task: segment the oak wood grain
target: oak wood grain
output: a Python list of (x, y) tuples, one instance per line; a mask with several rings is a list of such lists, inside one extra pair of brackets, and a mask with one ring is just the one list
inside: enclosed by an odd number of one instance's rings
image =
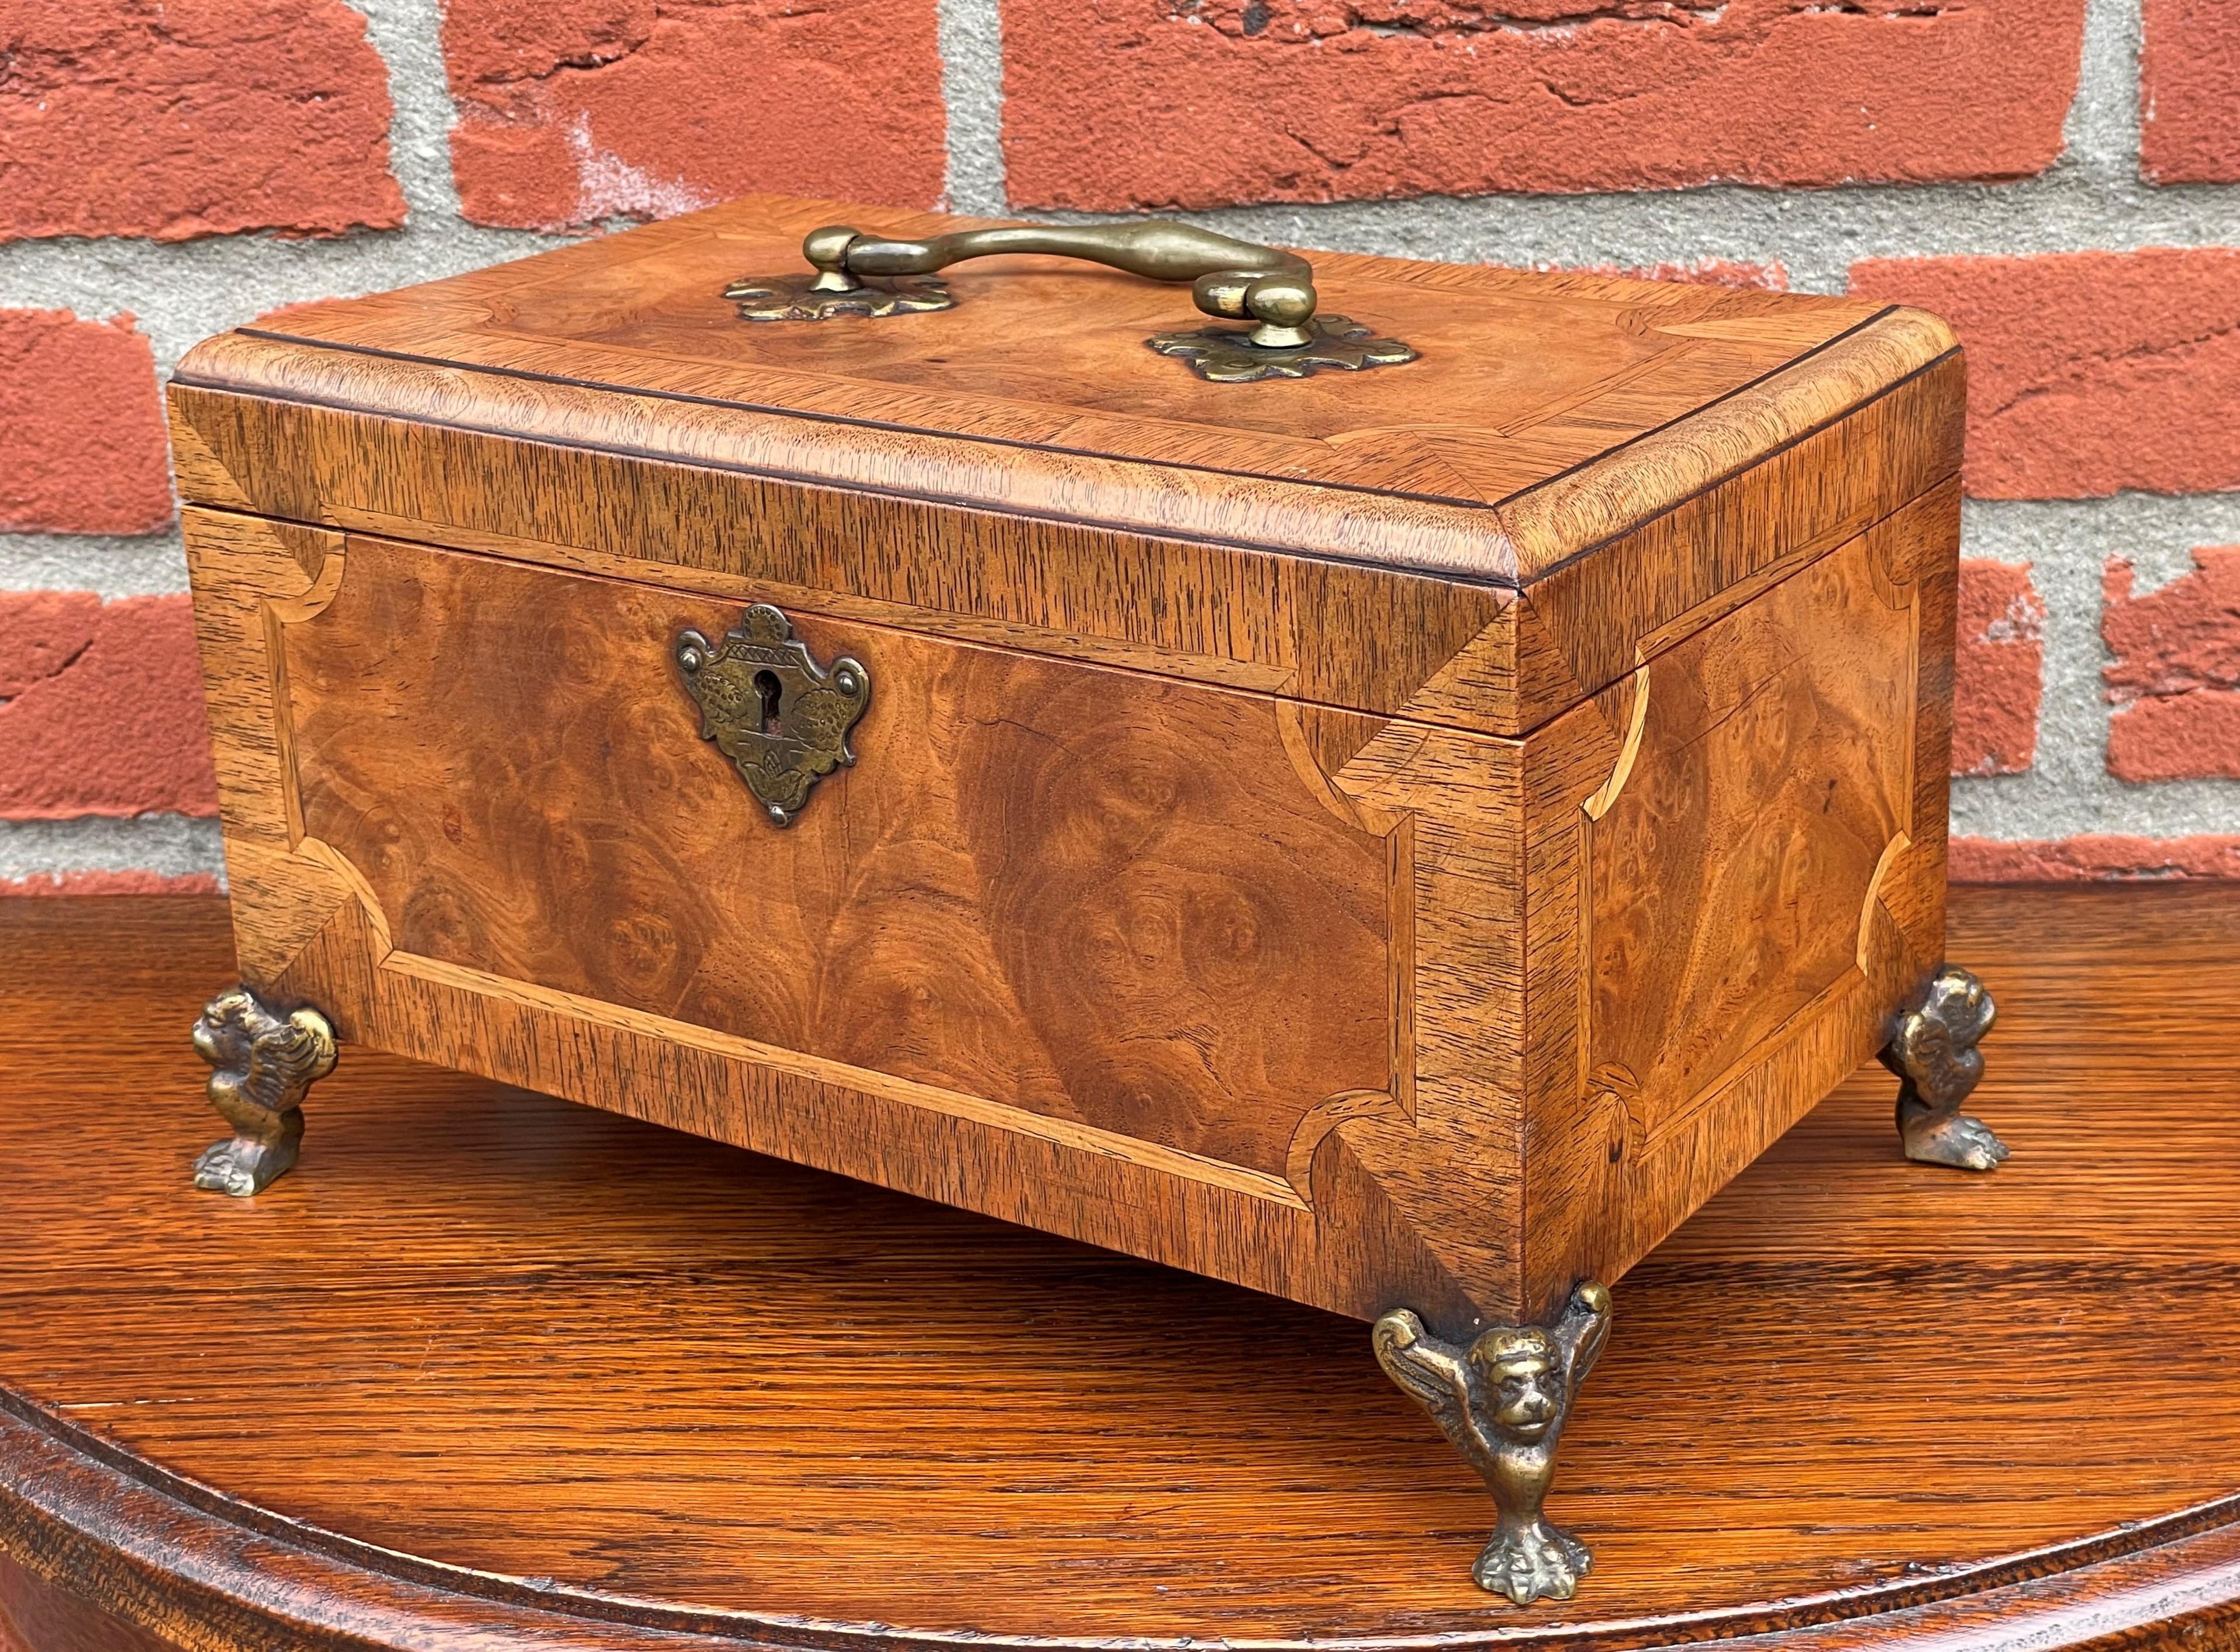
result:
[(50, 1586), (15, 1563), (0, 1557), (0, 1652), (169, 1652), (173, 1645), (66, 1590)]
[(354, 1048), (321, 1089), (303, 1167), (253, 1202), (194, 1196), (183, 1172), (208, 1133), (186, 1023), (236, 967), (216, 901), (0, 903), (0, 1085), (47, 1117), (98, 1117), (101, 1151), (71, 1131), (23, 1132), (0, 1224), (0, 1611), (20, 1628), (103, 1612), (160, 1642), (210, 1652), (495, 1647), (903, 1649), (948, 1637), (1327, 1643), (1650, 1647), (2221, 1649), (2240, 1637), (2240, 1149), (2226, 1123), (2240, 1096), (2240, 890), (2191, 888), (1954, 891), (1950, 951), (1988, 979), (2003, 1006), (1977, 1104), (2017, 1149), (1998, 1175), (1974, 1179), (1906, 1163), (1889, 1128), (1890, 1077), (1862, 1071), (1632, 1272), (1618, 1293), (1619, 1329), (1571, 1419), (1551, 1512), (1595, 1542), (1598, 1564), (1577, 1600), (1516, 1611), (1468, 1584), (1485, 1498), (1428, 1422), (1381, 1379), (1353, 1322), (670, 1132)]

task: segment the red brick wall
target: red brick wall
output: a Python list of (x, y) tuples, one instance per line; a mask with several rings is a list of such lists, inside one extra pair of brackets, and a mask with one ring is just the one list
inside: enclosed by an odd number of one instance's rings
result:
[(1857, 293), (1930, 306), (1954, 321), (1970, 352), (1971, 395), (1956, 743), (1956, 874), (1984, 878), (2240, 876), (2240, 8), (2221, 0), (1862, 0), (1823, 7), (1760, 0), (0, 0), (0, 890), (205, 885), (217, 870), (215, 809), (156, 390), (191, 340), (288, 302), (400, 284), (763, 187), (992, 212), (1189, 210), (1242, 233), (1300, 243)]

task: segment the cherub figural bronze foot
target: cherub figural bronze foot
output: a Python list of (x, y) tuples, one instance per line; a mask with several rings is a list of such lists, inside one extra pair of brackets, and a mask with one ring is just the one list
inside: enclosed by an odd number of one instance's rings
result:
[(1372, 1332), (1377, 1357), (1387, 1374), (1423, 1406), (1491, 1490), (1497, 1507), (1497, 1529), (1472, 1568), (1478, 1585), (1523, 1606), (1541, 1598), (1570, 1599), (1592, 1561), (1586, 1545), (1547, 1522), (1542, 1509), (1553, 1478), (1560, 1436), (1576, 1392), (1604, 1345), (1611, 1322), (1611, 1293), (1597, 1282), (1577, 1286), (1555, 1326), (1503, 1326), (1484, 1331), (1465, 1349), (1430, 1336), (1417, 1315), (1403, 1309), (1386, 1313)]
[(211, 1000), (193, 1028), (194, 1047), (213, 1069), (206, 1089), (211, 1104), (236, 1133), (198, 1156), (192, 1172), (196, 1187), (244, 1197), (259, 1192), (297, 1163), (303, 1126), (301, 1103), (311, 1083), (332, 1069), (337, 1057), (334, 1035), (326, 1019), (315, 1009), (301, 1008), (283, 1017), (269, 1009), (245, 989), (236, 988)]
[(1893, 1021), (1890, 1042), (1880, 1054), (1883, 1064), (1903, 1078), (1897, 1102), (1897, 1121), (1907, 1157), (1915, 1161), (1988, 1172), (2010, 1156), (2010, 1151), (1986, 1123), (1958, 1109), (1982, 1076), (1985, 1062), (1977, 1044), (1993, 1024), (1997, 1008), (1982, 982), (1968, 971), (1947, 964), (1930, 978), (1913, 1003)]

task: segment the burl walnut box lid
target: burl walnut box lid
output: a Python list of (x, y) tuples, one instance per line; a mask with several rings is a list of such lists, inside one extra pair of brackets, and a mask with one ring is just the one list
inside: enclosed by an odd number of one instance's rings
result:
[[(922, 238), (976, 222), (871, 207), (762, 196), (466, 275), (379, 296), (298, 307), (197, 347), (178, 370), (182, 489), (190, 501), (303, 515), (318, 510), (296, 490), (283, 508), (244, 471), (313, 461), (227, 445), (195, 391), (264, 399), (1141, 535), (1155, 543), (1228, 546), (1482, 590), (1505, 615), (1503, 686), (1466, 722), (1513, 732), (1634, 668), (1643, 640), (1720, 593), (1857, 531), (1957, 470), (1958, 351), (1936, 318), (1866, 301), (1313, 252), (1321, 308), (1415, 350), (1408, 363), (1247, 383), (1210, 382), (1144, 341), (1207, 323), (1183, 287), (1062, 258), (1009, 256), (959, 263), (943, 272), (955, 306), (923, 313), (773, 322), (746, 320), (727, 287), (803, 270), (803, 236), (837, 222), (884, 236)], [(1550, 656), (1544, 683), (1528, 683), (1535, 647)]]

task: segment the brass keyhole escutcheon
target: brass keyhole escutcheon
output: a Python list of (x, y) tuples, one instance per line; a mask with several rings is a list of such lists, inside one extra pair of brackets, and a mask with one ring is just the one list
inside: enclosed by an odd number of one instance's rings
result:
[(702, 734), (730, 759), (774, 825), (790, 826), (819, 779), (857, 760), (847, 736), (869, 706), (870, 676), (859, 661), (843, 656), (826, 670), (793, 636), (791, 623), (778, 609), (764, 603), (748, 608), (740, 624), (715, 644), (697, 629), (684, 629), (675, 639), (673, 653), (686, 689), (702, 710)]

